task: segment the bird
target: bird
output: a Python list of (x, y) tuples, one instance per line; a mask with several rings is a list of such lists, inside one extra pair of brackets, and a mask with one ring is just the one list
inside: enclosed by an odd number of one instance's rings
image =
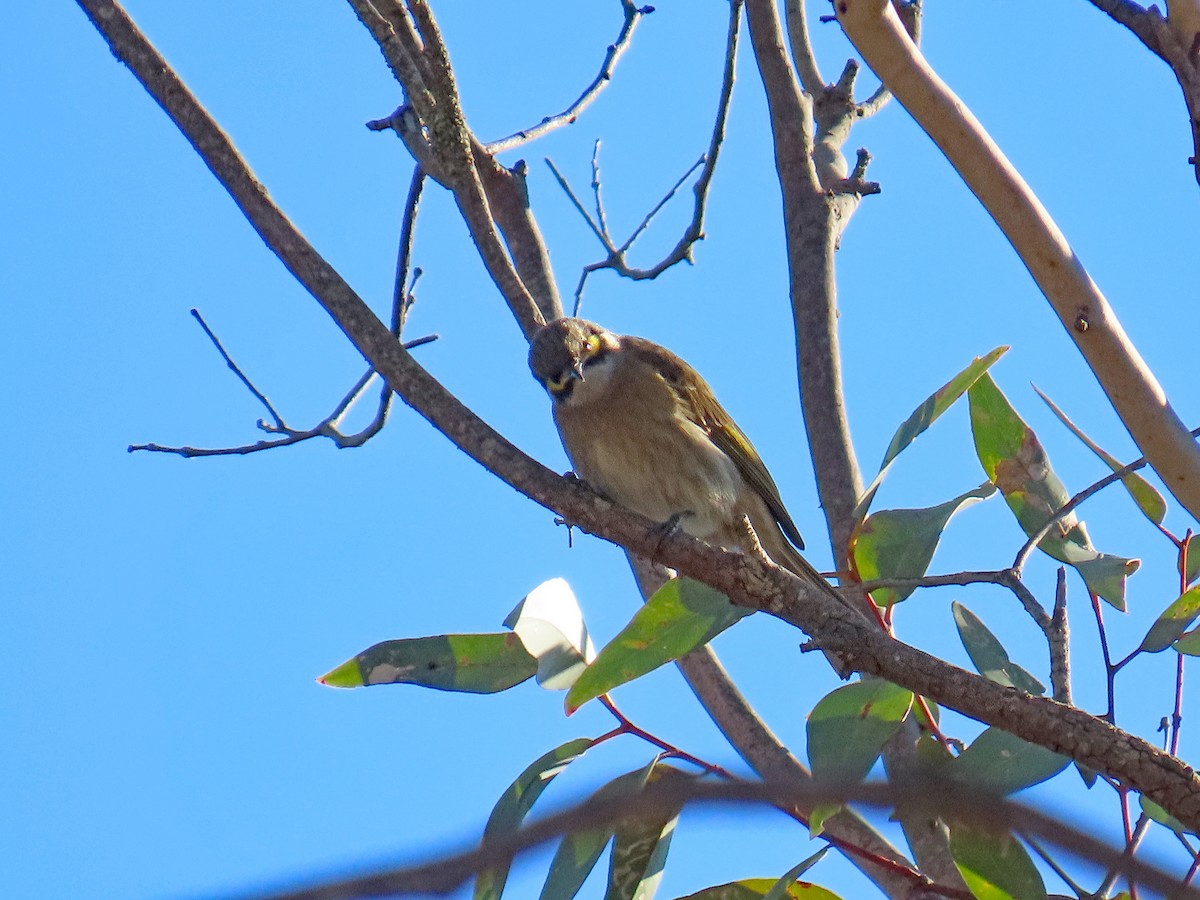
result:
[[(679, 528), (691, 536), (726, 549), (755, 552), (760, 548), (773, 563), (801, 576), (822, 579), (798, 551), (804, 548), (802, 537), (782, 501), (778, 488), (754, 446), (720, 403), (700, 373), (670, 350), (645, 338), (616, 334), (584, 318), (559, 318), (541, 327), (530, 341), (529, 370), (551, 397), (553, 418), (576, 477), (609, 499), (670, 529)], [(746, 519), (754, 530), (747, 534)]]

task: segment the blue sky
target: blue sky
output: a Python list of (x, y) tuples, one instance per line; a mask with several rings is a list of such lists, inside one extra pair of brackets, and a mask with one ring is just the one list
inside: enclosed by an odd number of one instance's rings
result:
[[(569, 548), (552, 515), (497, 482), (402, 405), (367, 447), (341, 452), (322, 442), (244, 457), (198, 460), (125, 451), (131, 442), (228, 446), (254, 441), (259, 410), (187, 314), (198, 307), (240, 364), (295, 426), (318, 421), (360, 375), (364, 364), (313, 300), (283, 270), (159, 109), (115, 60), (74, 3), (16, 4), (2, 72), (0, 152), (6, 171), (2, 266), (7, 299), (0, 360), (13, 428), (3, 450), (3, 655), (16, 676), (0, 702), (2, 894), (23, 897), (217, 896), (407, 860), (474, 840), (495, 799), (527, 763), (563, 740), (606, 732), (612, 720), (594, 704), (564, 719), (560, 697), (529, 684), (490, 698), (402, 688), (332, 691), (313, 679), (382, 638), (493, 630), (521, 597), (547, 577), (568, 578), (600, 643), (622, 626), (638, 603), (619, 550), (584, 536)], [(1198, 190), (1182, 101), (1168, 69), (1087, 3), (1051, 4), (1031, 15), (1007, 2), (927, 3), (925, 53), (977, 114), (1054, 215), (1187, 423), (1200, 423), (1193, 360)], [(1040, 294), (997, 230), (899, 106), (858, 127), (849, 147), (868, 146), (883, 194), (864, 201), (838, 251), (841, 326), (851, 427), (867, 479), (900, 420), (970, 359), (1004, 343), (1013, 348), (993, 372), (1074, 491), (1104, 474), (1101, 465), (1057, 423), (1028, 386), (1035, 382), (1100, 443), (1125, 460), (1138, 454)], [(412, 165), (397, 140), (362, 127), (396, 107), (400, 93), (373, 42), (346, 5), (309, 2), (225, 3), (129, 3), (130, 12), (231, 136), (277, 202), (370, 304), (387, 314), (400, 212)], [(585, 315), (669, 345), (703, 372), (767, 460), (819, 566), (829, 562), (797, 405), (779, 206), (760, 83), (745, 41), (725, 148), (695, 264), (636, 285), (602, 272), (588, 284)], [(529, 161), (531, 197), (565, 295), (601, 250), (541, 162), (547, 155), (583, 191), (598, 136), (609, 217), (617, 234), (630, 229), (705, 149), (719, 78), (726, 4), (668, 0), (644, 21), (609, 90), (575, 125), (502, 159)], [(527, 375), (522, 338), (486, 276), (447, 193), (431, 187), (418, 227), (415, 261), (425, 270), (407, 334), (441, 333), (420, 361), (494, 426), (549, 466), (566, 469), (541, 390)], [(471, 127), (491, 140), (564, 108), (589, 81), (621, 23), (615, 4), (552, 4), (485, 16), (475, 4), (437, 3)], [(818, 847), (778, 815), (685, 815), (659, 897), (738, 878), (779, 874)], [(803, 636), (759, 615), (720, 638), (716, 648), (767, 720), (800, 752), (806, 711), (837, 683), (821, 661), (796, 650)], [(1116, 490), (1084, 507), (1099, 549), (1144, 560), (1129, 586), (1130, 614), (1108, 614), (1115, 655), (1124, 655), (1176, 593), (1172, 551)], [(957, 598), (982, 617), (1024, 667), (1045, 678), (1045, 649), (1012, 598), (996, 590), (949, 589), (917, 595), (898, 612), (900, 636), (968, 667), (948, 607)], [(935, 505), (983, 481), (963, 409), (954, 410), (899, 460), (875, 506)], [(715, 763), (740, 766), (671, 668), (615, 694), (636, 723)], [(1023, 540), (1007, 509), (995, 499), (960, 514), (932, 565), (937, 572), (1005, 565)], [(1171, 701), (1173, 660), (1166, 654), (1133, 664), (1118, 680), (1119, 724), (1150, 739)], [(1104, 708), (1094, 626), (1079, 582), (1071, 581), (1076, 700), (1088, 710)], [(1115, 835), (1117, 803), (1102, 787), (1086, 794), (1070, 772), (1030, 798)], [(633, 739), (603, 747), (545, 795), (561, 804), (649, 758)], [(685, 192), (649, 232), (633, 261), (647, 265), (673, 245), (691, 207)], [(848, 866), (831, 855), (809, 877), (849, 897), (864, 889)], [(825, 77), (835, 77), (849, 51), (835, 24), (815, 29)], [(511, 896), (535, 896), (545, 852), (517, 869)], [(1030, 587), (1049, 602), (1054, 567), (1042, 559), (1029, 568)], [(1149, 849), (1179, 865), (1179, 848), (1163, 839)], [(979, 725), (955, 718), (950, 730), (969, 740)], [(1191, 522), (1174, 506), (1167, 524), (1180, 534)], [(1186, 723), (1181, 754), (1194, 760), (1197, 745)]]

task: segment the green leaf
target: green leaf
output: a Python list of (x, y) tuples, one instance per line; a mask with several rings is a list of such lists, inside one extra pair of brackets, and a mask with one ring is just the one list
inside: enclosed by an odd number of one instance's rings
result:
[[(560, 841), (540, 896), (540, 900), (570, 900), (574, 898), (594, 868), (605, 848), (614, 835), (615, 826), (600, 826), (566, 834)], [(640, 792), (661, 758), (657, 756), (645, 766), (616, 778), (595, 792), (588, 802), (614, 800)]]
[(830, 849), (832, 845), (827, 845), (791, 869), (774, 884), (765, 896), (763, 900), (785, 900), (789, 895), (789, 888), (798, 881), (801, 875), (823, 859)]
[[(1121, 477), (1123, 485), (1142, 513), (1154, 524), (1159, 525), (1165, 520), (1167, 509), (1166, 502), (1160, 493), (1141, 476), (1135, 472)], [(1114, 473), (1124, 468), (1123, 464), (1094, 442), (1065, 415), (1041, 390), (1034, 385), (1034, 389), (1057, 417), (1090, 449), (1105, 462)]]
[(542, 583), (521, 601), (506, 618), (503, 624), (514, 631), (530, 654), (537, 660), (537, 680), (547, 690), (560, 690), (569, 688), (596, 654), (583, 619), (582, 612), (570, 587), (564, 579), (554, 578)]
[(1187, 632), (1177, 640), (1176, 640), (1172, 646), (1177, 652), (1190, 656), (1200, 656), (1200, 627)]
[(1170, 829), (1179, 835), (1196, 834), (1196, 831), (1189, 829), (1155, 802), (1147, 798), (1143, 795), (1139, 795), (1139, 800), (1142, 810), (1154, 821)]
[(896, 731), (912, 706), (913, 693), (886, 681), (875, 679), (839, 687), (819, 701), (809, 715), (807, 724), (808, 754), (814, 777), (831, 782), (856, 783), (862, 780), (870, 770), (884, 745)]
[(860, 522), (865, 515), (886, 473), (894, 459), (939, 417), (1007, 351), (1008, 346), (1001, 346), (982, 357), (976, 359), (944, 385), (927, 398), (898, 428), (885, 452), (878, 474), (864, 493), (853, 513), (853, 521)]
[(951, 606), (960, 638), (978, 672), (990, 680), (1003, 685), (1016, 688), (1030, 694), (1041, 695), (1046, 691), (1044, 685), (1024, 669), (1011, 661), (1004, 647), (984, 623), (967, 608), (956, 601)]
[[(985, 374), (968, 391), (972, 427), (978, 457), (990, 480), (998, 487), (1025, 533), (1032, 537), (1070, 498), (1065, 487), (1054, 472), (1044, 449), (1034, 433), (1017, 414), (989, 376)], [(1125, 607), (1125, 579), (1139, 567), (1140, 561), (1100, 553), (1093, 547), (1083, 522), (1073, 512), (1061, 519), (1038, 544), (1039, 549), (1057, 560), (1074, 566), (1092, 592), (1122, 611)]]
[[(678, 818), (677, 811), (662, 817), (634, 817), (620, 821), (615, 829), (613, 847), (610, 857), (608, 888), (605, 896), (606, 900), (651, 900), (661, 880), (666, 857)], [(670, 780), (693, 780), (694, 776), (686, 775), (678, 769), (663, 765), (652, 770), (647, 777), (647, 783)]]
[(1180, 639), (1200, 614), (1200, 586), (1193, 586), (1170, 604), (1151, 626), (1139, 646), (1139, 651), (1154, 653), (1164, 650)]
[(508, 689), (531, 677), (537, 671), (537, 663), (515, 635), (505, 633), (445, 635), (385, 641), (374, 645), (321, 677), (318, 681), (331, 687), (353, 687), (399, 683), (415, 684), (440, 690), (477, 693), (492, 693)]
[[(852, 552), (856, 571), (862, 581), (891, 578), (919, 578), (925, 574), (949, 519), (959, 510), (994, 494), (997, 489), (989, 482), (944, 503), (931, 508), (884, 510), (873, 514), (860, 524), (852, 538)], [(876, 604), (886, 606), (905, 600), (916, 588), (885, 588), (873, 590), (870, 595)]]
[(1046, 890), (1040, 874), (1023, 846), (1010, 833), (996, 834), (961, 823), (953, 823), (950, 834), (950, 848), (952, 857), (972, 893), (980, 900), (1045, 900)]
[[(515, 831), (521, 824), (537, 799), (553, 779), (592, 745), (591, 740), (581, 738), (566, 742), (545, 754), (526, 768), (501, 796), (493, 809), (484, 831), (483, 841), (494, 840)], [(482, 872), (476, 877), (473, 900), (499, 900), (507, 878), (508, 865)]]
[[(751, 878), (707, 888), (677, 900), (764, 900), (777, 882), (772, 878)], [(842, 900), (838, 895), (822, 887), (806, 882), (800, 882), (791, 885), (780, 897), (790, 900)]]
[(948, 772), (958, 782), (991, 793), (1005, 795), (1046, 780), (1061, 772), (1069, 763), (1068, 759), (1041, 746), (1032, 744), (998, 728), (987, 728), (949, 767)]
[(565, 706), (568, 715), (590, 700), (684, 655), (707, 642), (752, 611), (734, 606), (723, 594), (700, 582), (684, 577), (669, 580), (637, 612), (626, 627), (604, 647), (567, 693)]

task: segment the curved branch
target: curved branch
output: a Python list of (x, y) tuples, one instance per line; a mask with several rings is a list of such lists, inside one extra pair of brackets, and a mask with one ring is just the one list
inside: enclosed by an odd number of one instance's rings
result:
[(940, 148), (1009, 240), (1072, 337), (1131, 436), (1150, 461), (1168, 489), (1193, 516), (1200, 518), (1200, 450), (1169, 402), (1163, 390), (1126, 335), (1107, 302), (1048, 213), (977, 120), (929, 66), (904, 29), (889, 0), (838, 0), (835, 7), (844, 31), (875, 72)]
[(573, 124), (582, 111), (594, 101), (611, 80), (617, 63), (631, 43), (634, 31), (641, 18), (653, 11), (653, 6), (639, 7), (630, 0), (620, 0), (624, 13), (624, 22), (616, 40), (608, 46), (604, 60), (597, 75), (576, 100), (562, 112), (545, 118), (537, 125), (519, 131), (499, 140), (487, 143), (484, 148), (487, 153), (494, 154), (521, 146), (563, 126)]

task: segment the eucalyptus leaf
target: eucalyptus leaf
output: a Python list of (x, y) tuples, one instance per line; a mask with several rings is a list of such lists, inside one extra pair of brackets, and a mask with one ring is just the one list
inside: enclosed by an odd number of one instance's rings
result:
[(605, 645), (568, 691), (565, 705), (568, 716), (588, 701), (682, 656), (706, 643), (752, 611), (732, 605), (725, 595), (702, 583), (685, 577), (678, 577), (667, 582), (638, 610), (630, 621), (612, 641)]
[(819, 701), (809, 715), (807, 724), (808, 754), (814, 777), (836, 783), (857, 783), (865, 777), (877, 759), (883, 746), (897, 730), (912, 706), (913, 696), (911, 691), (879, 679), (873, 679), (839, 687)]
[[(1046, 452), (1035, 434), (1017, 414), (989, 375), (983, 374), (968, 391), (972, 429), (978, 457), (988, 477), (1000, 490), (1021, 527), (1028, 536), (1036, 534), (1071, 498), (1052, 468)], [(1089, 590), (1122, 611), (1125, 607), (1125, 581), (1140, 565), (1140, 561), (1101, 553), (1094, 548), (1083, 522), (1073, 512), (1061, 518), (1038, 543), (1038, 548), (1055, 559), (1073, 566), (1084, 580)]]
[(1044, 685), (1024, 669), (1011, 661), (1002, 644), (977, 616), (956, 600), (952, 605), (953, 614), (960, 638), (978, 672), (990, 680), (1003, 685), (1016, 688), (1030, 694), (1041, 695), (1045, 693)]
[(413, 684), (445, 691), (477, 693), (492, 693), (505, 690), (532, 677), (537, 672), (537, 663), (517, 637), (509, 633), (445, 635), (385, 641), (374, 645), (317, 679), (325, 685), (344, 688), (398, 683)]
[(1006, 832), (998, 834), (956, 821), (950, 827), (950, 851), (956, 865), (973, 894), (981, 900), (1046, 900), (1045, 883), (1028, 853), (1015, 837)]

